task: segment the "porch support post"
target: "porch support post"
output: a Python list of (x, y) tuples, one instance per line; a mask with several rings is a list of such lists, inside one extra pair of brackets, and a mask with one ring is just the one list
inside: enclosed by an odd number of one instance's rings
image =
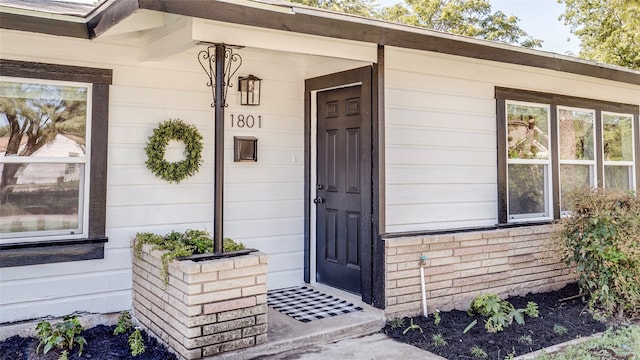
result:
[(224, 187), (224, 112), (225, 102), (223, 99), (223, 87), (225, 83), (225, 73), (224, 69), (226, 48), (224, 44), (215, 44), (215, 97), (214, 101), (215, 117), (215, 129), (214, 172), (215, 192), (214, 215), (214, 252), (219, 253), (223, 253), (223, 221)]
[(213, 101), (211, 105), (214, 109), (214, 139), (215, 143), (214, 152), (214, 201), (213, 238), (214, 253), (223, 253), (223, 235), (224, 173), (224, 109), (227, 105), (226, 100), (228, 87), (233, 87), (231, 80), (242, 64), (242, 57), (232, 50), (242, 47), (219, 44), (199, 43), (207, 45), (207, 49), (198, 52), (198, 60), (208, 79), (207, 86), (211, 88)]

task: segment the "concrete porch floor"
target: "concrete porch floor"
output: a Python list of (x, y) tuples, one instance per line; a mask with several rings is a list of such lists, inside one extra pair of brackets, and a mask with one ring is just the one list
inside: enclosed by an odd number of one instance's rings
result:
[(443, 359), (411, 346), (397, 342), (377, 332), (385, 325), (384, 312), (363, 303), (358, 296), (319, 284), (313, 284), (308, 286), (322, 292), (348, 301), (363, 308), (364, 310), (303, 323), (270, 308), (267, 313), (268, 335), (267, 343), (250, 348), (222, 354), (207, 358), (211, 360), (216, 359), (232, 359), (236, 360), (263, 359), (304, 359), (309, 360), (332, 359), (405, 359), (409, 358), (432, 359)]
[(305, 285), (323, 293), (331, 295), (350, 302), (363, 308), (363, 310), (304, 323), (294, 319), (271, 308), (267, 311), (268, 338), (267, 343), (255, 346), (250, 348), (217, 355), (207, 359), (245, 359), (270, 358), (274, 355), (309, 346), (331, 343), (344, 339), (365, 336), (379, 331), (385, 324), (384, 311), (374, 308), (362, 302), (358, 296), (326, 286), (319, 284), (307, 284)]

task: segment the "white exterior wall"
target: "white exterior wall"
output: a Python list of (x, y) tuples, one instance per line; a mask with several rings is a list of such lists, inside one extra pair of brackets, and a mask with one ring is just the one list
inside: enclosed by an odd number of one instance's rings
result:
[[(195, 56), (202, 46), (156, 61), (138, 61), (144, 54), (137, 41), (125, 40), (121, 36), (90, 41), (2, 30), (0, 34), (1, 56), (7, 59), (113, 69), (113, 83), (110, 89), (109, 112), (109, 142), (107, 196), (107, 219), (105, 259), (18, 267), (0, 268), (0, 323), (52, 315), (59, 316), (78, 311), (108, 313), (131, 308), (131, 260), (130, 241), (137, 232), (165, 233), (174, 230), (182, 231), (189, 228), (213, 230), (214, 172), (213, 164), (214, 134), (211, 91), (206, 85), (207, 79)], [(234, 87), (229, 89), (226, 110), (224, 235), (270, 255), (268, 283), (269, 289), (300, 285), (303, 281), (303, 258), (304, 140), (304, 79), (322, 73), (318, 65), (328, 61), (325, 57), (246, 48), (237, 50), (244, 60), (237, 76), (253, 74), (262, 78), (261, 106), (239, 106), (236, 76), (232, 81)], [(195, 125), (204, 137), (203, 164), (196, 175), (178, 184), (170, 184), (156, 177), (146, 168), (144, 146), (158, 123), (171, 118), (178, 118)], [(258, 163), (233, 163), (233, 136), (254, 136), (258, 138)], [(230, 114), (262, 116), (262, 128), (230, 128)], [(328, 72), (362, 66), (362, 62), (333, 59)]]
[(491, 226), (497, 224), (497, 171), (495, 86), (506, 87), (633, 104), (640, 102), (640, 88), (633, 85), (517, 65), (504, 64), (456, 56), (385, 47), (385, 87), (386, 233), (414, 231), (450, 229), (479, 226)]

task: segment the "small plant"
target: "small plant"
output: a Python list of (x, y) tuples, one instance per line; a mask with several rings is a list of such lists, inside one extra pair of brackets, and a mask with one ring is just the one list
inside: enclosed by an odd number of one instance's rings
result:
[[(210, 234), (206, 231), (189, 229), (182, 233), (175, 231), (171, 232), (164, 236), (151, 233), (137, 233), (134, 239), (134, 254), (139, 260), (142, 256), (142, 245), (147, 244), (155, 245), (152, 250), (167, 250), (168, 252), (162, 255), (162, 265), (161, 274), (165, 287), (169, 281), (168, 268), (169, 263), (176, 258), (190, 256), (194, 254), (214, 253), (213, 242)], [(240, 242), (236, 242), (229, 238), (223, 239), (223, 248), (224, 252), (241, 250), (246, 249), (245, 245)]]
[(539, 313), (538, 306), (535, 302), (529, 301), (524, 311), (526, 315), (532, 318), (536, 318), (539, 317)]
[(436, 347), (447, 346), (448, 344), (441, 333), (436, 334), (432, 335), (432, 344)]
[(224, 238), (223, 241), (223, 248), (224, 252), (236, 251), (240, 250), (244, 250), (246, 247), (243, 243), (239, 242), (236, 242), (230, 238)]
[(403, 335), (407, 335), (406, 334), (409, 330), (414, 331), (419, 330), (421, 334), (423, 331), (421, 327), (417, 324), (414, 324), (413, 319), (410, 320), (410, 325), (403, 331)]
[(513, 352), (507, 354), (504, 359), (505, 360), (514, 360), (515, 358), (515, 351), (511, 351)]
[(488, 317), (504, 312), (504, 310), (508, 310), (506, 304), (495, 294), (482, 294), (474, 298), (468, 311), (469, 315), (470, 314), (476, 313), (484, 317)]
[(395, 329), (404, 327), (405, 325), (405, 323), (404, 318), (399, 317), (395, 317), (395, 318), (389, 321), (389, 326), (390, 324), (391, 329)]
[(471, 355), (475, 358), (481, 359), (485, 359), (488, 358), (488, 355), (485, 350), (484, 350), (476, 345), (474, 345), (470, 350)]
[(76, 316), (64, 316), (63, 321), (53, 325), (47, 321), (43, 321), (39, 322), (36, 328), (38, 337), (40, 341), (36, 349), (36, 354), (44, 344), (43, 354), (47, 354), (51, 349), (55, 348), (63, 350), (58, 360), (63, 360), (68, 358), (68, 350), (72, 350), (76, 344), (79, 348), (78, 354), (81, 355), (83, 349), (86, 344), (86, 340), (80, 334), (84, 329)]
[[(132, 356), (136, 356), (144, 353), (146, 349), (143, 340), (140, 329), (135, 327), (135, 330), (130, 334), (128, 338), (128, 342), (131, 352)], [(116, 327), (114, 330), (114, 335), (125, 334), (131, 331), (134, 327), (130, 313), (127, 311), (123, 311), (120, 316)]]
[(568, 331), (567, 328), (559, 324), (554, 324), (553, 331), (555, 334), (559, 335), (563, 335), (567, 334)]
[(133, 328), (133, 324), (131, 316), (129, 312), (127, 311), (123, 311), (120, 316), (116, 327), (114, 330), (114, 335), (123, 334), (128, 332)]
[(136, 356), (141, 354), (145, 352), (146, 348), (144, 344), (140, 329), (136, 328), (129, 337), (128, 341), (132, 356)]
[(533, 340), (531, 336), (529, 335), (523, 335), (518, 338), (518, 343), (522, 345), (531, 345), (533, 342)]
[(436, 310), (433, 314), (434, 318), (434, 325), (437, 326), (440, 324), (441, 320), (440, 312), (437, 308)]
[[(485, 318), (485, 327), (488, 332), (494, 333), (503, 331), (505, 327), (511, 325), (514, 320), (520, 325), (524, 324), (525, 314), (531, 313), (537, 317), (538, 313), (537, 305), (533, 302), (529, 302), (526, 309), (515, 309), (511, 303), (505, 300), (500, 299), (496, 294), (481, 294), (473, 300), (467, 312), (470, 316), (476, 313)], [(465, 333), (476, 324), (472, 323), (465, 329)]]

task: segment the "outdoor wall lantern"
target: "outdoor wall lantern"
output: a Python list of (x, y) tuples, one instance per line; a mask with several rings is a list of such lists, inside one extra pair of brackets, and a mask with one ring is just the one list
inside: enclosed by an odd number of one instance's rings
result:
[(248, 162), (250, 161), (257, 162), (257, 138), (250, 136), (234, 136), (234, 162)]
[(261, 79), (253, 75), (249, 75), (245, 77), (239, 77), (239, 86), (238, 88), (241, 93), (241, 105), (250, 105), (255, 106), (260, 105), (260, 101)]

